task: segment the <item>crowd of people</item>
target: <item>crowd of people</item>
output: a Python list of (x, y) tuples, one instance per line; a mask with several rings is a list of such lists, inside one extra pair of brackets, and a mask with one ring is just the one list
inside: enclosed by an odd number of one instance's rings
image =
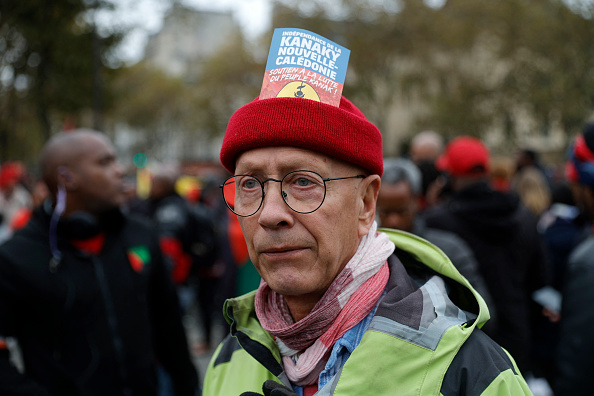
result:
[[(519, 148), (514, 158), (494, 157), (481, 139), (463, 135), (447, 140), (434, 131), (418, 133), (400, 158), (384, 158), (380, 131), (344, 96), (338, 107), (298, 98), (258, 99), (241, 107), (230, 119), (219, 156), (229, 178), (204, 177), (199, 189), (183, 195), (176, 187), (181, 174), (177, 166), (154, 167), (148, 197), (142, 199), (133, 194), (112, 144), (102, 132), (82, 129), (58, 134), (48, 141), (39, 155), (39, 181), (19, 161), (0, 164), (0, 395), (285, 395), (422, 394), (465, 395), (588, 395), (594, 392), (594, 342), (588, 331), (593, 324), (594, 274), (592, 223), (594, 212), (594, 124), (587, 124), (569, 147), (563, 175), (550, 173), (533, 150)], [(202, 337), (196, 345), (188, 337), (185, 319), (197, 311)], [(213, 353), (207, 373), (199, 373), (191, 355)], [(228, 326), (231, 332), (219, 345), (211, 330), (218, 325)]]
[(482, 329), (494, 340), (510, 352), (536, 394), (551, 395), (586, 395), (592, 393), (592, 379), (587, 373), (594, 368), (594, 361), (591, 357), (594, 345), (585, 335), (586, 329), (594, 323), (589, 308), (592, 264), (586, 259), (589, 237), (592, 233), (593, 205), (591, 198), (594, 172), (594, 124), (586, 124), (583, 131), (570, 146), (560, 176), (553, 166), (546, 170), (535, 151), (519, 148), (513, 158), (493, 157), (481, 139), (461, 135), (447, 142), (435, 132), (421, 132), (411, 142), (408, 158), (385, 159), (377, 212), (380, 225), (409, 232), (428, 240), (444, 251), (456, 267), (482, 295), (489, 307), (490, 319)]

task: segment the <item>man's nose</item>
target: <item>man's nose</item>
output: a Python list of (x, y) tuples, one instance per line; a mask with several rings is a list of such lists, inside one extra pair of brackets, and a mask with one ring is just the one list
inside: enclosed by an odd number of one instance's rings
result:
[(118, 161), (117, 160), (114, 164), (114, 172), (115, 172), (117, 176), (122, 177), (124, 176), (124, 168), (120, 162)]
[(259, 221), (263, 226), (272, 227), (278, 226), (280, 224), (289, 222), (291, 218), (291, 210), (285, 202), (283, 198), (283, 193), (281, 190), (281, 184), (276, 182), (266, 184), (262, 205), (260, 209)]
[(287, 194), (282, 191), (282, 184), (276, 180), (272, 179), (267, 179), (264, 184), (262, 208), (272, 205), (277, 205), (287, 206), (284, 201), (284, 197)]

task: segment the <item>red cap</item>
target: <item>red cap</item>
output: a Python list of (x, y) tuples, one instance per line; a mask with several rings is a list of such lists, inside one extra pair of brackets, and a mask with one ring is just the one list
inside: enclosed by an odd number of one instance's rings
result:
[(565, 168), (565, 174), (568, 180), (574, 183), (577, 183), (588, 186), (594, 186), (594, 123), (588, 123), (584, 128), (583, 132), (577, 136), (569, 152), (569, 158)]
[(445, 171), (455, 176), (476, 176), (485, 174), (489, 171), (490, 161), (490, 157), (488, 149), (479, 139), (467, 136), (461, 136), (453, 140), (447, 145), (444, 153), (436, 162), (436, 167), (440, 170)]
[(220, 154), (220, 159), (223, 166), (234, 174), (236, 158), (241, 152), (255, 148), (275, 146), (289, 146), (298, 147), (322, 153), (362, 167), (373, 174), (383, 175), (382, 136), (377, 127), (367, 120), (363, 113), (348, 100), (342, 96), (339, 107), (303, 98), (275, 98), (259, 100), (258, 98), (237, 110), (230, 119), (223, 142)]
[(20, 180), (23, 174), (23, 167), (21, 163), (15, 162), (5, 162), (0, 169), (0, 188), (4, 189), (14, 185)]

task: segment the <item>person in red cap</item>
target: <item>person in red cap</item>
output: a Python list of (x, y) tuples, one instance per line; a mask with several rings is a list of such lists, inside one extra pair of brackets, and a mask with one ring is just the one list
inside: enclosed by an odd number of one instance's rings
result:
[(531, 312), (531, 293), (547, 285), (549, 281), (550, 271), (541, 239), (536, 227), (537, 218), (523, 206), (516, 194), (494, 190), (489, 184), (490, 152), (482, 141), (474, 137), (462, 136), (449, 141), (444, 153), (436, 162), (437, 167), (448, 175), (452, 191), (446, 201), (426, 211), (424, 215), (427, 226), (453, 232), (465, 240), (472, 250), (479, 264), (480, 271), (493, 298), (497, 321), (489, 327), (488, 334), (513, 355), (523, 372), (531, 368), (529, 360), (532, 333)]
[(490, 168), (490, 155), (486, 146), (478, 139), (467, 136), (461, 136), (451, 141), (446, 147), (444, 154), (437, 158), (436, 165), (438, 169), (447, 171), (447, 173), (453, 176), (480, 177), (487, 175)]
[[(594, 390), (594, 377), (592, 373), (594, 369), (594, 340), (591, 334), (594, 327), (594, 312), (591, 308), (594, 302), (594, 235), (591, 234), (573, 250), (568, 261), (567, 280), (564, 286), (561, 310), (560, 332), (557, 359), (557, 380), (554, 388), (556, 396), (571, 396), (590, 395)], [(569, 157), (566, 169), (568, 178), (572, 183), (575, 191), (580, 197), (580, 202), (584, 209), (590, 213), (594, 213), (594, 123), (589, 123), (584, 128), (582, 133), (578, 135), (569, 151)]]
[(401, 394), (446, 395), (522, 395), (530, 392), (512, 357), (479, 329), (488, 318), (485, 302), (440, 250), (428, 242), (405, 232), (376, 228), (376, 202), (383, 172), (382, 136), (380, 132), (353, 103), (342, 96), (339, 107), (303, 98), (256, 99), (237, 110), (229, 121), (220, 155), (222, 164), (232, 175), (221, 186), (223, 196), (230, 210), (238, 217), (247, 245), (250, 259), (263, 279), (256, 291), (225, 301), (224, 315), (230, 326), (230, 334), (217, 349), (207, 371), (203, 389), (204, 395), (329, 395)]

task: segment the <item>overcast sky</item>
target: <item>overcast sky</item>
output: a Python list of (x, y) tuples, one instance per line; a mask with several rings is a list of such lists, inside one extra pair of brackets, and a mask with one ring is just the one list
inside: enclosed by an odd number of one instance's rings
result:
[[(163, 16), (167, 9), (167, 2), (156, 0), (114, 0), (117, 6), (116, 12), (104, 12), (96, 16), (97, 22), (103, 26), (122, 26), (131, 29), (121, 46), (118, 55), (126, 62), (134, 63), (141, 59), (148, 36), (159, 31), (162, 24)], [(201, 10), (210, 11), (231, 11), (248, 39), (253, 39), (268, 29), (270, 24), (271, 7), (269, 0), (180, 0), (182, 4)]]

